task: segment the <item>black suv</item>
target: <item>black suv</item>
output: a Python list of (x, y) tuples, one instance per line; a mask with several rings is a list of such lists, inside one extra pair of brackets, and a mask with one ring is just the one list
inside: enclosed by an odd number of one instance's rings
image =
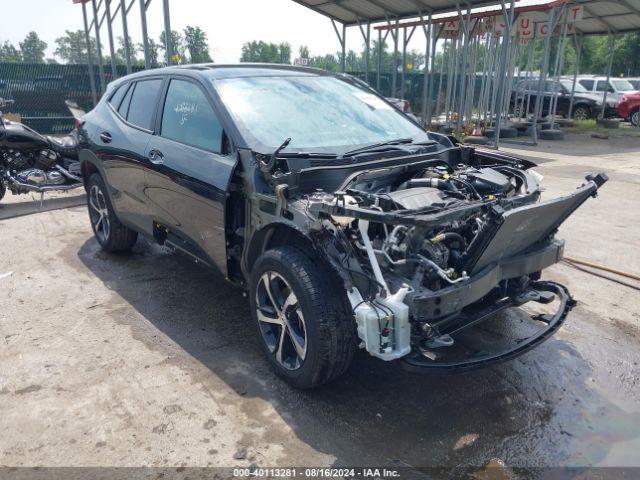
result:
[[(599, 114), (602, 106), (602, 96), (590, 93), (577, 82), (575, 88), (572, 112), (568, 112), (571, 106), (572, 80), (544, 80), (541, 98), (542, 104), (541, 113), (543, 117), (550, 114), (552, 105), (551, 101), (554, 97), (557, 101), (556, 114), (581, 120), (594, 118)], [(520, 82), (513, 88), (511, 99), (511, 111), (517, 116), (523, 116), (524, 112), (533, 113), (535, 109), (536, 99), (539, 93), (539, 79), (528, 79)]]
[[(140, 233), (152, 241), (181, 251), (215, 269), (248, 293), (255, 328), (268, 360), (279, 374), (299, 388), (314, 387), (345, 373), (358, 347), (385, 361), (400, 359), (410, 369), (468, 369), (515, 357), (552, 335), (560, 327), (573, 303), (565, 287), (540, 279), (540, 270), (562, 259), (563, 242), (553, 237), (558, 226), (605, 182), (606, 175), (590, 176), (581, 187), (564, 197), (540, 203), (539, 177), (530, 162), (500, 152), (477, 150), (442, 135), (429, 133), (357, 79), (313, 69), (245, 64), (236, 66), (198, 65), (173, 67), (137, 73), (113, 82), (96, 108), (84, 117), (80, 155), (91, 223), (99, 244), (108, 252), (131, 249)], [(557, 303), (554, 314), (501, 321), (494, 325), (505, 335), (490, 333), (496, 312), (530, 302)], [(526, 322), (532, 327), (525, 334), (515, 332)]]

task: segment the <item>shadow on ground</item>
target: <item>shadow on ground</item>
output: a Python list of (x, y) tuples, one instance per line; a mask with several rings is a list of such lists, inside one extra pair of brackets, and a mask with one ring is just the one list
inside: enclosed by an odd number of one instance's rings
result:
[[(220, 378), (239, 394), (238, 403), (252, 397), (259, 397), (269, 402), (300, 439), (317, 450), (334, 456), (336, 465), (392, 464), (419, 467), (472, 465), (481, 466), (497, 459), (511, 466), (592, 465), (604, 461), (614, 444), (638, 437), (639, 416), (629, 414), (601, 395), (593, 383), (592, 359), (585, 359), (582, 355), (601, 355), (589, 334), (576, 333), (572, 338), (585, 339), (583, 344), (574, 344), (555, 337), (534, 351), (510, 363), (479, 371), (447, 376), (428, 376), (412, 374), (363, 354), (358, 354), (349, 372), (336, 382), (314, 391), (302, 392), (289, 388), (274, 375), (261, 355), (245, 298), (240, 290), (224, 282), (219, 275), (195, 264), (183, 256), (168, 253), (141, 240), (130, 255), (109, 255), (100, 251), (92, 238), (82, 246), (78, 254), (82, 262), (110, 288), (150, 322), (214, 373), (197, 381), (214, 385)], [(150, 348), (159, 348), (143, 326), (131, 323), (132, 332)]]

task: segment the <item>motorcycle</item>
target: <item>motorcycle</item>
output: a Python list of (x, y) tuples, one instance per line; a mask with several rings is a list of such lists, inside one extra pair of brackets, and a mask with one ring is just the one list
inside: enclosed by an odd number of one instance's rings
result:
[[(22, 123), (3, 119), (1, 110), (14, 102), (0, 97), (0, 201), (8, 189), (15, 195), (33, 192), (40, 193), (42, 198), (45, 192), (56, 191), (66, 191), (81, 187), (83, 185), (78, 154), (78, 128), (74, 129), (70, 134), (60, 137), (42, 135)], [(74, 115), (78, 123), (80, 109), (74, 111), (74, 103), (67, 101), (67, 105)]]

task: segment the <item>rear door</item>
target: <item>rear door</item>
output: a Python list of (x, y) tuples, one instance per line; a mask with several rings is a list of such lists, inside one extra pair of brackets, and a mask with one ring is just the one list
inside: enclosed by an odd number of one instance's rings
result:
[(158, 133), (151, 138), (146, 150), (150, 165), (147, 175), (146, 196), (151, 207), (154, 223), (160, 234), (179, 247), (218, 268), (222, 273), (226, 273), (226, 253), (224, 211), (229, 181), (235, 165), (235, 159), (230, 153), (226, 137), (211, 99), (204, 88), (196, 81), (188, 77), (172, 76), (164, 89), (164, 100), (158, 113), (157, 129)]
[(148, 162), (146, 155), (146, 148), (153, 135), (158, 100), (162, 89), (163, 80), (160, 76), (131, 82), (122, 86), (114, 92), (108, 103), (108, 111), (101, 120), (93, 135), (97, 153), (102, 162), (107, 182), (112, 192), (111, 198), (121, 221), (150, 234), (150, 213), (144, 193), (146, 177), (144, 171)]

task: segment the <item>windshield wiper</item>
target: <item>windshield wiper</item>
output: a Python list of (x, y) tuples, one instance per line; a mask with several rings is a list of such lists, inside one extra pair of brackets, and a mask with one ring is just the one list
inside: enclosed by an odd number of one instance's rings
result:
[(368, 145), (355, 149), (345, 152), (342, 156), (347, 156), (376, 149), (380, 147), (404, 144), (413, 143), (413, 138), (398, 138), (400, 139), (395, 139)]
[(289, 152), (285, 153), (278, 154), (280, 158), (292, 159), (296, 159), (323, 158), (330, 159), (337, 158), (338, 155), (334, 153), (310, 152)]

